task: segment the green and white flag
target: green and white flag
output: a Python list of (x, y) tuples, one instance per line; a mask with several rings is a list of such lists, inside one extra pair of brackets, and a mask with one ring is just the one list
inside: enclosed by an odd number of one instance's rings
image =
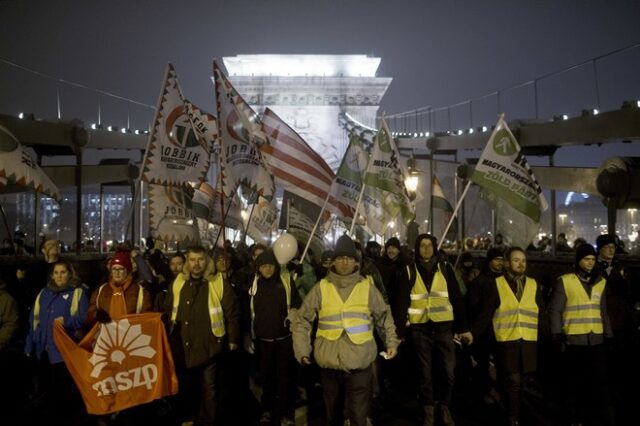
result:
[(504, 200), (516, 210), (527, 216), (535, 222), (539, 222), (542, 211), (546, 210), (548, 206), (540, 187), (516, 139), (501, 116), (475, 168), (470, 180)]
[(412, 205), (405, 184), (407, 174), (400, 162), (397, 148), (386, 123), (383, 119), (379, 130), (376, 135), (369, 165), (363, 179), (365, 186), (362, 203), (369, 228), (378, 235), (383, 235), (389, 225), (390, 221), (394, 220), (400, 215), (405, 223), (410, 221), (414, 217)]
[(358, 201), (362, 186), (362, 177), (367, 167), (369, 156), (365, 149), (360, 138), (357, 134), (353, 133), (350, 138), (349, 144), (336, 175), (332, 188), (332, 195), (350, 209), (350, 216), (353, 217), (354, 211)]

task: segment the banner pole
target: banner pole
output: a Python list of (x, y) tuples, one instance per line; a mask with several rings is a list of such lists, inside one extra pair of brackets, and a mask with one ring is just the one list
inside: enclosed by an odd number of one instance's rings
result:
[(437, 250), (441, 250), (440, 249), (444, 241), (444, 239), (457, 215), (459, 209), (464, 199), (471, 184), (471, 181), (469, 180), (466, 185), (459, 199), (446, 227), (441, 238), (439, 240)]

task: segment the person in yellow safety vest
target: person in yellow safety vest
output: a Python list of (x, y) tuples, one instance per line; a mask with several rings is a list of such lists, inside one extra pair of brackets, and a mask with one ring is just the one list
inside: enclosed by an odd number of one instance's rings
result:
[(526, 275), (527, 260), (525, 251), (519, 247), (511, 247), (504, 253), (504, 275), (494, 278), (492, 286), (487, 286), (479, 315), (472, 329), (480, 329), (491, 322), (496, 342), (496, 364), (505, 394), (507, 412), (509, 425), (518, 425), (520, 421), (520, 410), (523, 398), (525, 377), (535, 372), (537, 363), (537, 347), (539, 324), (539, 317), (543, 302), (542, 294), (536, 281)]
[(587, 422), (593, 419), (593, 424), (604, 425), (612, 424), (607, 407), (608, 401), (605, 339), (613, 336), (607, 313), (606, 282), (600, 270), (596, 266), (596, 250), (589, 244), (581, 244), (576, 251), (575, 270), (559, 277), (554, 288), (550, 303), (550, 321), (552, 337), (564, 355), (567, 390), (569, 400), (571, 421), (575, 423)]
[(260, 420), (260, 424), (279, 424), (288, 426), (295, 425), (294, 419), (296, 380), (296, 372), (291, 335), (287, 319), (290, 310), (300, 308), (301, 300), (291, 276), (286, 269), (281, 269), (272, 250), (260, 253), (255, 260), (257, 271), (253, 284), (249, 291), (250, 300), (251, 332), (257, 345), (258, 364), (263, 383), (261, 401), (262, 414)]
[(321, 369), (321, 380), (328, 424), (342, 424), (341, 420), (345, 412), (352, 426), (366, 426), (372, 382), (372, 365), (377, 355), (377, 349), (373, 334), (374, 326), (386, 348), (382, 355), (389, 359), (396, 357), (398, 342), (389, 306), (385, 304), (381, 294), (369, 279), (361, 276), (358, 266), (359, 255), (352, 239), (343, 234), (338, 240), (334, 250), (333, 264), (326, 277), (314, 286), (306, 296), (300, 309), (290, 313), (295, 358), (302, 366), (312, 363), (310, 334), (314, 320), (318, 318), (318, 328), (313, 348), (313, 358)]
[(422, 234), (417, 237), (415, 245), (414, 262), (407, 266), (399, 281), (394, 318), (399, 319), (396, 324), (399, 337), (403, 338), (406, 334), (407, 323), (418, 360), (419, 388), (419, 397), (424, 413), (424, 425), (432, 426), (435, 422), (435, 408), (434, 377), (441, 376), (439, 393), (440, 415), (444, 425), (455, 425), (449, 409), (453, 395), (455, 357), (454, 340), (468, 344), (472, 344), (473, 338), (467, 325), (465, 305), (453, 269), (446, 259), (437, 255), (437, 239), (429, 234)]
[(196, 421), (197, 424), (212, 425), (215, 421), (220, 391), (220, 386), (218, 377), (223, 353), (237, 350), (240, 340), (240, 312), (235, 293), (226, 283), (221, 273), (207, 276), (207, 268), (211, 261), (205, 249), (200, 246), (193, 246), (186, 250), (186, 262), (182, 271), (172, 283), (165, 299), (164, 311), (169, 320), (169, 338), (180, 387), (177, 403), (177, 414), (184, 421)]
[(69, 335), (78, 341), (82, 336), (88, 305), (88, 290), (77, 276), (71, 263), (65, 260), (59, 260), (53, 263), (52, 272), (44, 289), (38, 294), (29, 318), (29, 329), (24, 350), (27, 356), (35, 356), (38, 363), (37, 373), (39, 387), (38, 391), (42, 392), (44, 409), (38, 413), (38, 424), (68, 424), (72, 416), (79, 415), (80, 397), (65, 363), (53, 339), (54, 322), (60, 321)]
[(145, 290), (140, 282), (135, 282), (132, 272), (133, 268), (130, 251), (123, 250), (115, 253), (108, 262), (109, 276), (108, 282), (102, 284), (93, 291), (90, 299), (86, 322), (90, 327), (97, 322), (104, 323), (119, 319), (129, 314), (151, 312), (153, 308), (151, 296), (149, 292)]

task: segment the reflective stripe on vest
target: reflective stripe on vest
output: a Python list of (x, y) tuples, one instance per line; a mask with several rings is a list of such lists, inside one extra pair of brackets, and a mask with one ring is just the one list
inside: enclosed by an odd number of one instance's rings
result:
[[(255, 338), (254, 329), (253, 325), (254, 325), (255, 314), (254, 307), (254, 297), (257, 292), (257, 288), (258, 274), (256, 274), (254, 278), (253, 283), (249, 290), (250, 300), (251, 328), (251, 334), (253, 338)], [(289, 312), (291, 303), (291, 293), (290, 276), (288, 271), (281, 271), (280, 278), (285, 290), (286, 300), (287, 312)]]
[(538, 317), (539, 309), (536, 302), (537, 283), (534, 279), (527, 277), (525, 283), (524, 289), (520, 302), (516, 297), (505, 278), (501, 276), (495, 280), (500, 302), (500, 304), (493, 317), (493, 326), (496, 339), (499, 342), (514, 341), (521, 339), (527, 341), (537, 341), (538, 329)]
[(603, 334), (603, 327), (600, 304), (602, 296), (605, 290), (606, 280), (602, 279), (595, 284), (591, 290), (591, 296), (590, 298), (579, 279), (574, 273), (562, 275), (562, 281), (567, 300), (563, 314), (563, 332), (568, 335), (575, 335), (592, 333), (599, 334)]
[[(70, 316), (77, 316), (79, 303), (83, 291), (82, 287), (78, 287), (74, 289), (70, 309)], [(34, 332), (40, 324), (40, 298), (44, 289), (39, 292), (34, 304), (32, 328)]]
[[(431, 292), (429, 293), (420, 275), (414, 265), (415, 281), (410, 294), (410, 306), (408, 310), (409, 318), (409, 322), (412, 324), (426, 323), (430, 320), (434, 322), (444, 322), (453, 320), (453, 308), (449, 301), (447, 283), (441, 271), (439, 266), (434, 276), (431, 288)], [(407, 266), (407, 273), (410, 278), (411, 276), (410, 266)]]
[[(139, 286), (137, 301), (136, 306), (136, 313), (141, 313), (142, 311), (144, 299), (144, 291), (143, 287), (139, 284), (135, 283)], [(96, 308), (99, 308), (99, 303), (100, 295), (103, 289), (108, 284), (104, 284), (99, 287), (98, 292), (96, 299)], [(126, 305), (126, 298), (125, 300), (125, 307)]]
[[(222, 275), (219, 272), (216, 276), (208, 280), (208, 308), (212, 333), (217, 337), (221, 337), (226, 334), (225, 327), (223, 310), (221, 304), (224, 288)], [(174, 281), (172, 287), (173, 303), (171, 315), (171, 321), (176, 321), (180, 298), (180, 293), (186, 281), (184, 276), (181, 272)]]
[(318, 316), (319, 323), (316, 335), (332, 341), (338, 340), (344, 331), (354, 344), (361, 344), (373, 340), (373, 325), (368, 303), (369, 299), (369, 289), (372, 284), (370, 278), (365, 278), (355, 285), (347, 300), (343, 302), (335, 286), (325, 279), (320, 280), (321, 304)]

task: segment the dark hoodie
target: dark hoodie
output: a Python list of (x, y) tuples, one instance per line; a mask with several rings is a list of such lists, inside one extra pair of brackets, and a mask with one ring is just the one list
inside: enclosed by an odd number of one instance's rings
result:
[[(428, 331), (443, 332), (453, 332), (460, 333), (468, 331), (466, 312), (463, 298), (452, 267), (445, 257), (435, 254), (437, 250), (437, 239), (430, 234), (421, 234), (416, 239), (414, 251), (414, 261), (408, 266), (411, 271), (415, 266), (427, 288), (427, 292), (431, 290), (432, 281), (439, 265), (447, 283), (449, 300), (453, 308), (454, 321), (436, 323), (432, 321), (422, 324), (415, 324), (410, 327), (423, 328)], [(394, 305), (393, 314), (398, 336), (403, 338), (406, 333), (407, 312), (410, 305), (410, 294), (415, 282), (415, 277), (410, 277), (405, 267), (399, 275), (397, 300)], [(427, 261), (421, 258), (419, 250), (420, 244), (423, 239), (430, 239), (434, 248), (434, 256)]]

